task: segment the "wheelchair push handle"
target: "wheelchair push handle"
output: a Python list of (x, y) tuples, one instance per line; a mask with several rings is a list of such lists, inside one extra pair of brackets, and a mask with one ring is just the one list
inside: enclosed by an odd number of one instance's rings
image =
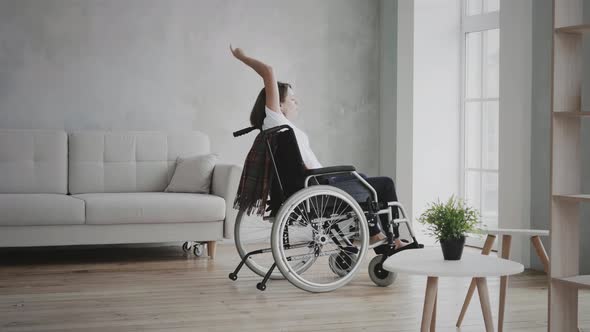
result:
[(239, 130), (235, 132), (233, 132), (233, 136), (236, 137), (238, 137), (247, 134), (256, 129), (255, 127), (249, 127), (247, 128), (246, 128)]
[[(263, 131), (265, 135), (273, 134), (278, 131), (280, 131), (284, 129), (292, 130), (292, 128), (288, 125), (281, 125)], [(237, 131), (232, 133), (234, 137), (238, 137), (249, 133), (254, 130), (259, 129), (255, 127), (249, 127)]]

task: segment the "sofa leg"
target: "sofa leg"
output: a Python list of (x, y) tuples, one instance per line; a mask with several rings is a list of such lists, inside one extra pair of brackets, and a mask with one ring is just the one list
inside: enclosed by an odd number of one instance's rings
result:
[(216, 241), (207, 241), (207, 245), (208, 255), (211, 259), (214, 259), (215, 258), (216, 248)]

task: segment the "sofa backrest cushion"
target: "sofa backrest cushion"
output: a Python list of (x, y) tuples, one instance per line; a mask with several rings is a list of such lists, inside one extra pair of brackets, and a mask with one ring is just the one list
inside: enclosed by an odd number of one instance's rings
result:
[(178, 133), (150, 132), (74, 132), (69, 135), (69, 191), (72, 194), (104, 192), (162, 192), (168, 184), (173, 173), (177, 157), (203, 155), (210, 152), (210, 144), (208, 136), (198, 131)]
[(63, 131), (26, 130), (0, 129), (0, 193), (56, 193), (63, 194), (67, 193), (67, 134)]

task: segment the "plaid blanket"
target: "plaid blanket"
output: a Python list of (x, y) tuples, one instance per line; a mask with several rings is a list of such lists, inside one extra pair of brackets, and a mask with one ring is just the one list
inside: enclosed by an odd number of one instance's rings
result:
[(267, 136), (261, 131), (256, 138), (246, 158), (237, 193), (234, 203), (234, 208), (246, 212), (248, 216), (254, 212), (258, 215), (264, 215), (274, 174), (270, 155), (267, 148), (266, 141), (268, 138), (274, 153), (277, 143), (274, 135)]

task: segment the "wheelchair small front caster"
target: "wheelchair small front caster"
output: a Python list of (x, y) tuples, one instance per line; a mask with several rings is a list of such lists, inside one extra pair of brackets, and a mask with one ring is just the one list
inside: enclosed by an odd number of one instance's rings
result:
[(187, 241), (188, 242), (184, 242), (182, 246), (182, 250), (186, 253), (190, 252), (192, 247), (192, 243)]
[(229, 279), (233, 280), (233, 281), (237, 280), (238, 276), (237, 278), (237, 274), (236, 274), (232, 272), (232, 273), (229, 274)]
[(383, 268), (382, 263), (383, 259), (382, 255), (378, 255), (370, 261), (368, 270), (370, 278), (376, 285), (382, 287), (386, 287), (390, 285), (395, 281), (397, 277), (397, 273), (388, 271)]
[(256, 286), (257, 289), (261, 291), (264, 291), (266, 289), (266, 285), (262, 284), (263, 283), (258, 283)]
[(203, 245), (199, 243), (198, 243), (194, 245), (193, 252), (195, 256), (199, 257), (203, 255), (204, 251)]

